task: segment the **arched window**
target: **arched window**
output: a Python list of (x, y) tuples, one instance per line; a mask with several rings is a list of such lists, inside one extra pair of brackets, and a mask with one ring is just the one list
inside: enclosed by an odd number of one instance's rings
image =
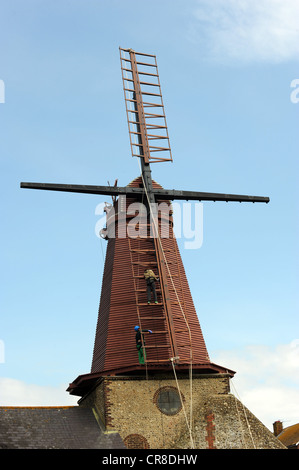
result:
[(124, 443), (127, 448), (130, 449), (149, 449), (149, 445), (146, 439), (142, 435), (136, 434), (130, 434), (124, 439)]

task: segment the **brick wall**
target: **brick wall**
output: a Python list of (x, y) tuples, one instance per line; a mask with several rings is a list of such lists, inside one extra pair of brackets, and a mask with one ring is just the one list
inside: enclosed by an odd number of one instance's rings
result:
[(213, 413), (212, 412), (208, 412), (205, 416), (206, 424), (206, 433), (205, 440), (207, 441), (207, 445), (208, 449), (215, 449), (215, 427), (214, 420), (215, 418)]

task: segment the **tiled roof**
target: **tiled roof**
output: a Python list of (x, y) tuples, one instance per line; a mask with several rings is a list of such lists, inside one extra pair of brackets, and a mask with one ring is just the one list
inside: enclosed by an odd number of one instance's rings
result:
[(24, 407), (0, 407), (0, 449), (93, 449), (109, 449), (126, 448), (118, 433), (113, 433), (105, 434), (99, 425), (93, 413), (92, 409), (76, 406), (74, 407), (36, 407), (32, 408)]
[(286, 428), (277, 436), (280, 441), (287, 447), (289, 446), (298, 445), (299, 441), (299, 423), (295, 424)]

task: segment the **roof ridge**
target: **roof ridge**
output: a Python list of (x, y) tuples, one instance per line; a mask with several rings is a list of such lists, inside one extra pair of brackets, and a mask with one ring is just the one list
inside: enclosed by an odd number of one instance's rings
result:
[(75, 405), (71, 406), (54, 406), (48, 405), (50, 406), (0, 406), (0, 409), (65, 409), (74, 408), (78, 408), (80, 407)]

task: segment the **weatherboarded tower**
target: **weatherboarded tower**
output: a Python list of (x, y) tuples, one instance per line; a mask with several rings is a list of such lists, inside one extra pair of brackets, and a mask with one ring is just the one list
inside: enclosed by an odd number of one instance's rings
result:
[[(110, 195), (113, 203), (105, 205), (106, 225), (100, 235), (107, 240), (107, 248), (98, 318), (95, 337), (91, 371), (76, 378), (69, 384), (68, 392), (79, 397), (79, 406), (92, 408), (99, 424), (108, 432), (118, 432), (127, 448), (280, 448), (282, 444), (230, 392), (230, 381), (235, 372), (211, 362), (208, 353), (173, 230), (171, 200), (224, 201), (255, 202), (267, 203), (270, 199), (265, 197), (237, 195), (163, 189), (151, 176), (151, 163), (172, 161), (172, 157), (156, 60), (155, 56), (120, 48), (121, 68), (132, 155), (140, 160), (140, 175), (126, 186), (93, 186), (21, 183), (21, 187), (28, 188)], [(157, 301), (148, 303), (144, 269), (151, 269), (158, 278), (156, 285)], [(140, 363), (135, 340), (135, 325), (144, 332), (141, 336), (144, 364)]]

